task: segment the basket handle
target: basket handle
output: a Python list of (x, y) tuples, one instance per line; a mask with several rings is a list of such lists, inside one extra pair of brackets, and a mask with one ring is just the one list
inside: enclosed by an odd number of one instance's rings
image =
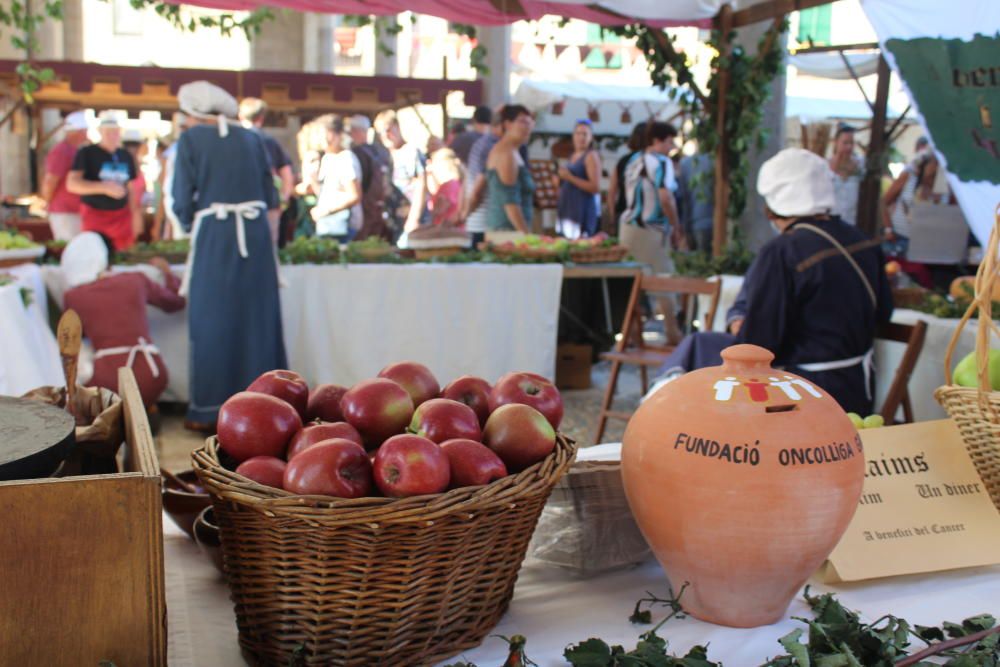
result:
[(952, 385), (952, 358), (961, 333), (977, 308), (979, 313), (975, 348), (976, 355), (978, 387), (981, 403), (987, 403), (987, 394), (992, 391), (988, 369), (991, 330), (1000, 336), (1000, 330), (992, 319), (992, 301), (993, 289), (1000, 279), (1000, 262), (997, 257), (1000, 252), (1000, 203), (995, 210), (995, 222), (977, 272), (974, 284), (974, 298), (956, 327), (949, 342), (945, 356), (944, 364), (945, 384)]

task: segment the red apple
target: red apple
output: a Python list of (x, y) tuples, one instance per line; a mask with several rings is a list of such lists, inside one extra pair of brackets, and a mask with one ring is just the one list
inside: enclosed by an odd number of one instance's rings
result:
[(555, 446), (556, 432), (543, 413), (530, 406), (517, 403), (499, 406), (490, 416), (483, 433), (483, 443), (497, 454), (511, 472), (520, 471), (542, 460), (552, 452)]
[(286, 458), (290, 460), (306, 449), (321, 441), (336, 438), (351, 440), (363, 446), (363, 439), (354, 427), (344, 421), (332, 423), (323, 422), (308, 424), (303, 428), (292, 438), (287, 451)]
[(500, 378), (491, 391), (489, 399), (489, 405), (491, 413), (501, 406), (516, 403), (528, 405), (536, 409), (546, 417), (553, 428), (557, 429), (563, 416), (563, 403), (560, 392), (552, 383), (538, 375), (530, 373), (509, 373)]
[(481, 443), (476, 441), (465, 439), (453, 439), (440, 444), (441, 448), (449, 458), (451, 477), (450, 488), (484, 485), (508, 475), (507, 470), (502, 460), (490, 449)]
[(437, 397), (440, 393), (440, 386), (437, 380), (426, 366), (415, 362), (399, 362), (385, 367), (379, 372), (378, 377), (388, 379), (396, 382), (408, 392), (412, 399), (415, 408), (429, 399)]
[(344, 394), (341, 403), (345, 421), (356, 428), (361, 435), (367, 448), (376, 448), (391, 436), (402, 433), (412, 418), (414, 407), (410, 394), (402, 387), (390, 379), (376, 378), (363, 381), (355, 385)]
[(294, 434), (301, 429), (302, 423), (296, 410), (288, 403), (268, 394), (249, 392), (240, 392), (229, 398), (220, 408), (217, 423), (217, 436), (221, 448), (239, 463), (255, 456), (283, 457), (287, 446)]
[(481, 378), (467, 375), (456, 379), (447, 385), (441, 392), (441, 397), (464, 403), (474, 410), (479, 420), (480, 427), (484, 426), (489, 414), (489, 395), (492, 389), (487, 381)]
[(284, 460), (271, 456), (257, 456), (246, 460), (236, 468), (236, 473), (244, 476), (263, 485), (283, 489), (283, 480), (286, 464)]
[(437, 444), (421, 436), (406, 434), (395, 436), (385, 441), (378, 450), (375, 457), (374, 466), (375, 483), (386, 497), (403, 497), (439, 493), (447, 489), (450, 479), (450, 466), (448, 457)]
[(415, 411), (409, 427), (410, 431), (427, 438), (436, 443), (441, 443), (447, 440), (462, 438), (478, 441), (481, 437), (481, 430), (477, 415), (469, 406), (453, 400), (438, 398), (423, 402)]
[(329, 422), (342, 422), (343, 418), (340, 402), (347, 388), (339, 385), (329, 384), (321, 384), (313, 388), (308, 397), (307, 410), (307, 420), (318, 420)]
[(346, 498), (359, 498), (368, 495), (372, 487), (372, 467), (365, 449), (356, 442), (340, 438), (336, 438), (319, 442), (301, 453), (288, 463), (283, 480), (285, 490), (301, 495), (325, 495)]
[(299, 374), (289, 370), (272, 370), (261, 375), (248, 386), (246, 391), (267, 394), (285, 401), (294, 407), (299, 414), (301, 420), (305, 421), (307, 417), (307, 406), (309, 395), (309, 386)]

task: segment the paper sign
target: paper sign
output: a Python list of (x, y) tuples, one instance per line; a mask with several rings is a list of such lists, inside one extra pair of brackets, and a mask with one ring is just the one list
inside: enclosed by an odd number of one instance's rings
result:
[(865, 485), (857, 512), (847, 530), (828, 560), (824, 576), (825, 582), (849, 581), (994, 564), (1000, 562), (1000, 516), (967, 453), (957, 428), (950, 419), (897, 426), (860, 430), (866, 461)]

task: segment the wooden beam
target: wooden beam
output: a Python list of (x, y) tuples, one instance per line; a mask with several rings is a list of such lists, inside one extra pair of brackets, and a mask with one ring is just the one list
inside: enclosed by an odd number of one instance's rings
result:
[(884, 165), (884, 159), (887, 142), (886, 130), (887, 108), (889, 92), (890, 72), (886, 60), (880, 56), (878, 66), (878, 79), (864, 177), (859, 189), (857, 216), (857, 226), (865, 234), (874, 237), (879, 229), (879, 204), (881, 192), (881, 181)]
[(881, 46), (876, 42), (870, 42), (866, 43), (860, 43), (840, 45), (818, 46), (811, 46), (788, 50), (790, 55), (797, 55), (818, 53), (852, 51), (866, 51), (879, 50)]
[[(822, 5), (830, 4), (835, 0), (767, 0), (750, 6), (745, 9), (733, 13), (731, 27), (736, 28), (763, 21), (772, 20), (782, 15)], [(717, 21), (725, 9), (725, 6), (717, 16)]]
[[(725, 67), (718, 70), (716, 122), (717, 144), (715, 153), (714, 180), (713, 241), (713, 256), (721, 256), (728, 239), (727, 230), (729, 193), (728, 172), (725, 158), (728, 138), (725, 128), (725, 118), (730, 72)], [(727, 35), (733, 28), (733, 14), (731, 5), (727, 3), (716, 17), (716, 27), (722, 34), (723, 51), (719, 57), (724, 58), (728, 56), (731, 48)]]

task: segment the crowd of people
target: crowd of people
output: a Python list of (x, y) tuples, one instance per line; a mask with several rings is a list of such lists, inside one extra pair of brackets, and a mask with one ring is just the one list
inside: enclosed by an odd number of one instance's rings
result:
[[(492, 230), (531, 231), (535, 224), (535, 183), (527, 153), (535, 117), (524, 106), (477, 107), (469, 125), (454, 125), (445, 140), (434, 138), (421, 148), (405, 138), (397, 113), (390, 110), (374, 116), (325, 114), (305, 124), (297, 135), (299, 171), (279, 142), (264, 130), (268, 107), (259, 99), (236, 100), (227, 92), (203, 80), (183, 86), (179, 92), (181, 130), (172, 144), (159, 143), (156, 159), (162, 166), (149, 193), (140, 167), (147, 144), (124, 136), (119, 117), (105, 112), (92, 129), (82, 111), (66, 116), (64, 138), (48, 154), (42, 192), (55, 238), (81, 240), (67, 249), (67, 275), (75, 275), (70, 298), (86, 314), (109, 299), (136, 304), (133, 324), (118, 323), (101, 356), (148, 366), (138, 373), (151, 404), (166, 375), (137, 306), (148, 303), (171, 309), (187, 306), (191, 355), (189, 424), (210, 427), (223, 400), (266, 370), (287, 366), (280, 314), (276, 247), (298, 236), (321, 236), (346, 241), (376, 237), (405, 245), (407, 236), (424, 225), (463, 228), (477, 244)], [(575, 124), (564, 164), (558, 168), (557, 233), (570, 238), (592, 236), (610, 225), (634, 258), (658, 273), (673, 273), (673, 250), (711, 251), (714, 165), (710, 155), (680, 155), (675, 126), (655, 119), (637, 124), (628, 141), (628, 151), (605, 173), (589, 119)], [(777, 230), (818, 228), (795, 253), (808, 255), (826, 233), (843, 243), (856, 242), (852, 227), (864, 165), (855, 152), (855, 129), (838, 127), (829, 160), (800, 155), (778, 171), (791, 183), (795, 169), (808, 171), (811, 191), (824, 193), (803, 209), (783, 193), (762, 195), (786, 208), (771, 217)], [(184, 284), (133, 278), (101, 282), (113, 252), (128, 249), (144, 232), (154, 238), (192, 238)], [(882, 243), (885, 254), (905, 260), (909, 211), (915, 202), (929, 196), (938, 163), (925, 140), (916, 157), (887, 191)], [(766, 313), (767, 282), (754, 279), (775, 273), (789, 259), (776, 249), (776, 265), (765, 270), (759, 257), (746, 284), (759, 286), (755, 310)], [(664, 298), (652, 306), (663, 316), (668, 339), (680, 341), (675, 304)], [(753, 340), (757, 329), (779, 322), (776, 315), (751, 319), (740, 339)], [(879, 284), (876, 315), (863, 317), (865, 332), (886, 316)], [(786, 321), (783, 332), (770, 331), (778, 350), (795, 323)], [(147, 204), (157, 209), (152, 231), (143, 220)], [(603, 214), (601, 192), (604, 175), (608, 177), (607, 218)], [(96, 144), (87, 142), (90, 129), (100, 136)], [(102, 336), (102, 324), (84, 325)], [(86, 270), (73, 269), (72, 261), (83, 262)], [(683, 347), (692, 359), (702, 352)], [(842, 354), (860, 351), (861, 342)]]

